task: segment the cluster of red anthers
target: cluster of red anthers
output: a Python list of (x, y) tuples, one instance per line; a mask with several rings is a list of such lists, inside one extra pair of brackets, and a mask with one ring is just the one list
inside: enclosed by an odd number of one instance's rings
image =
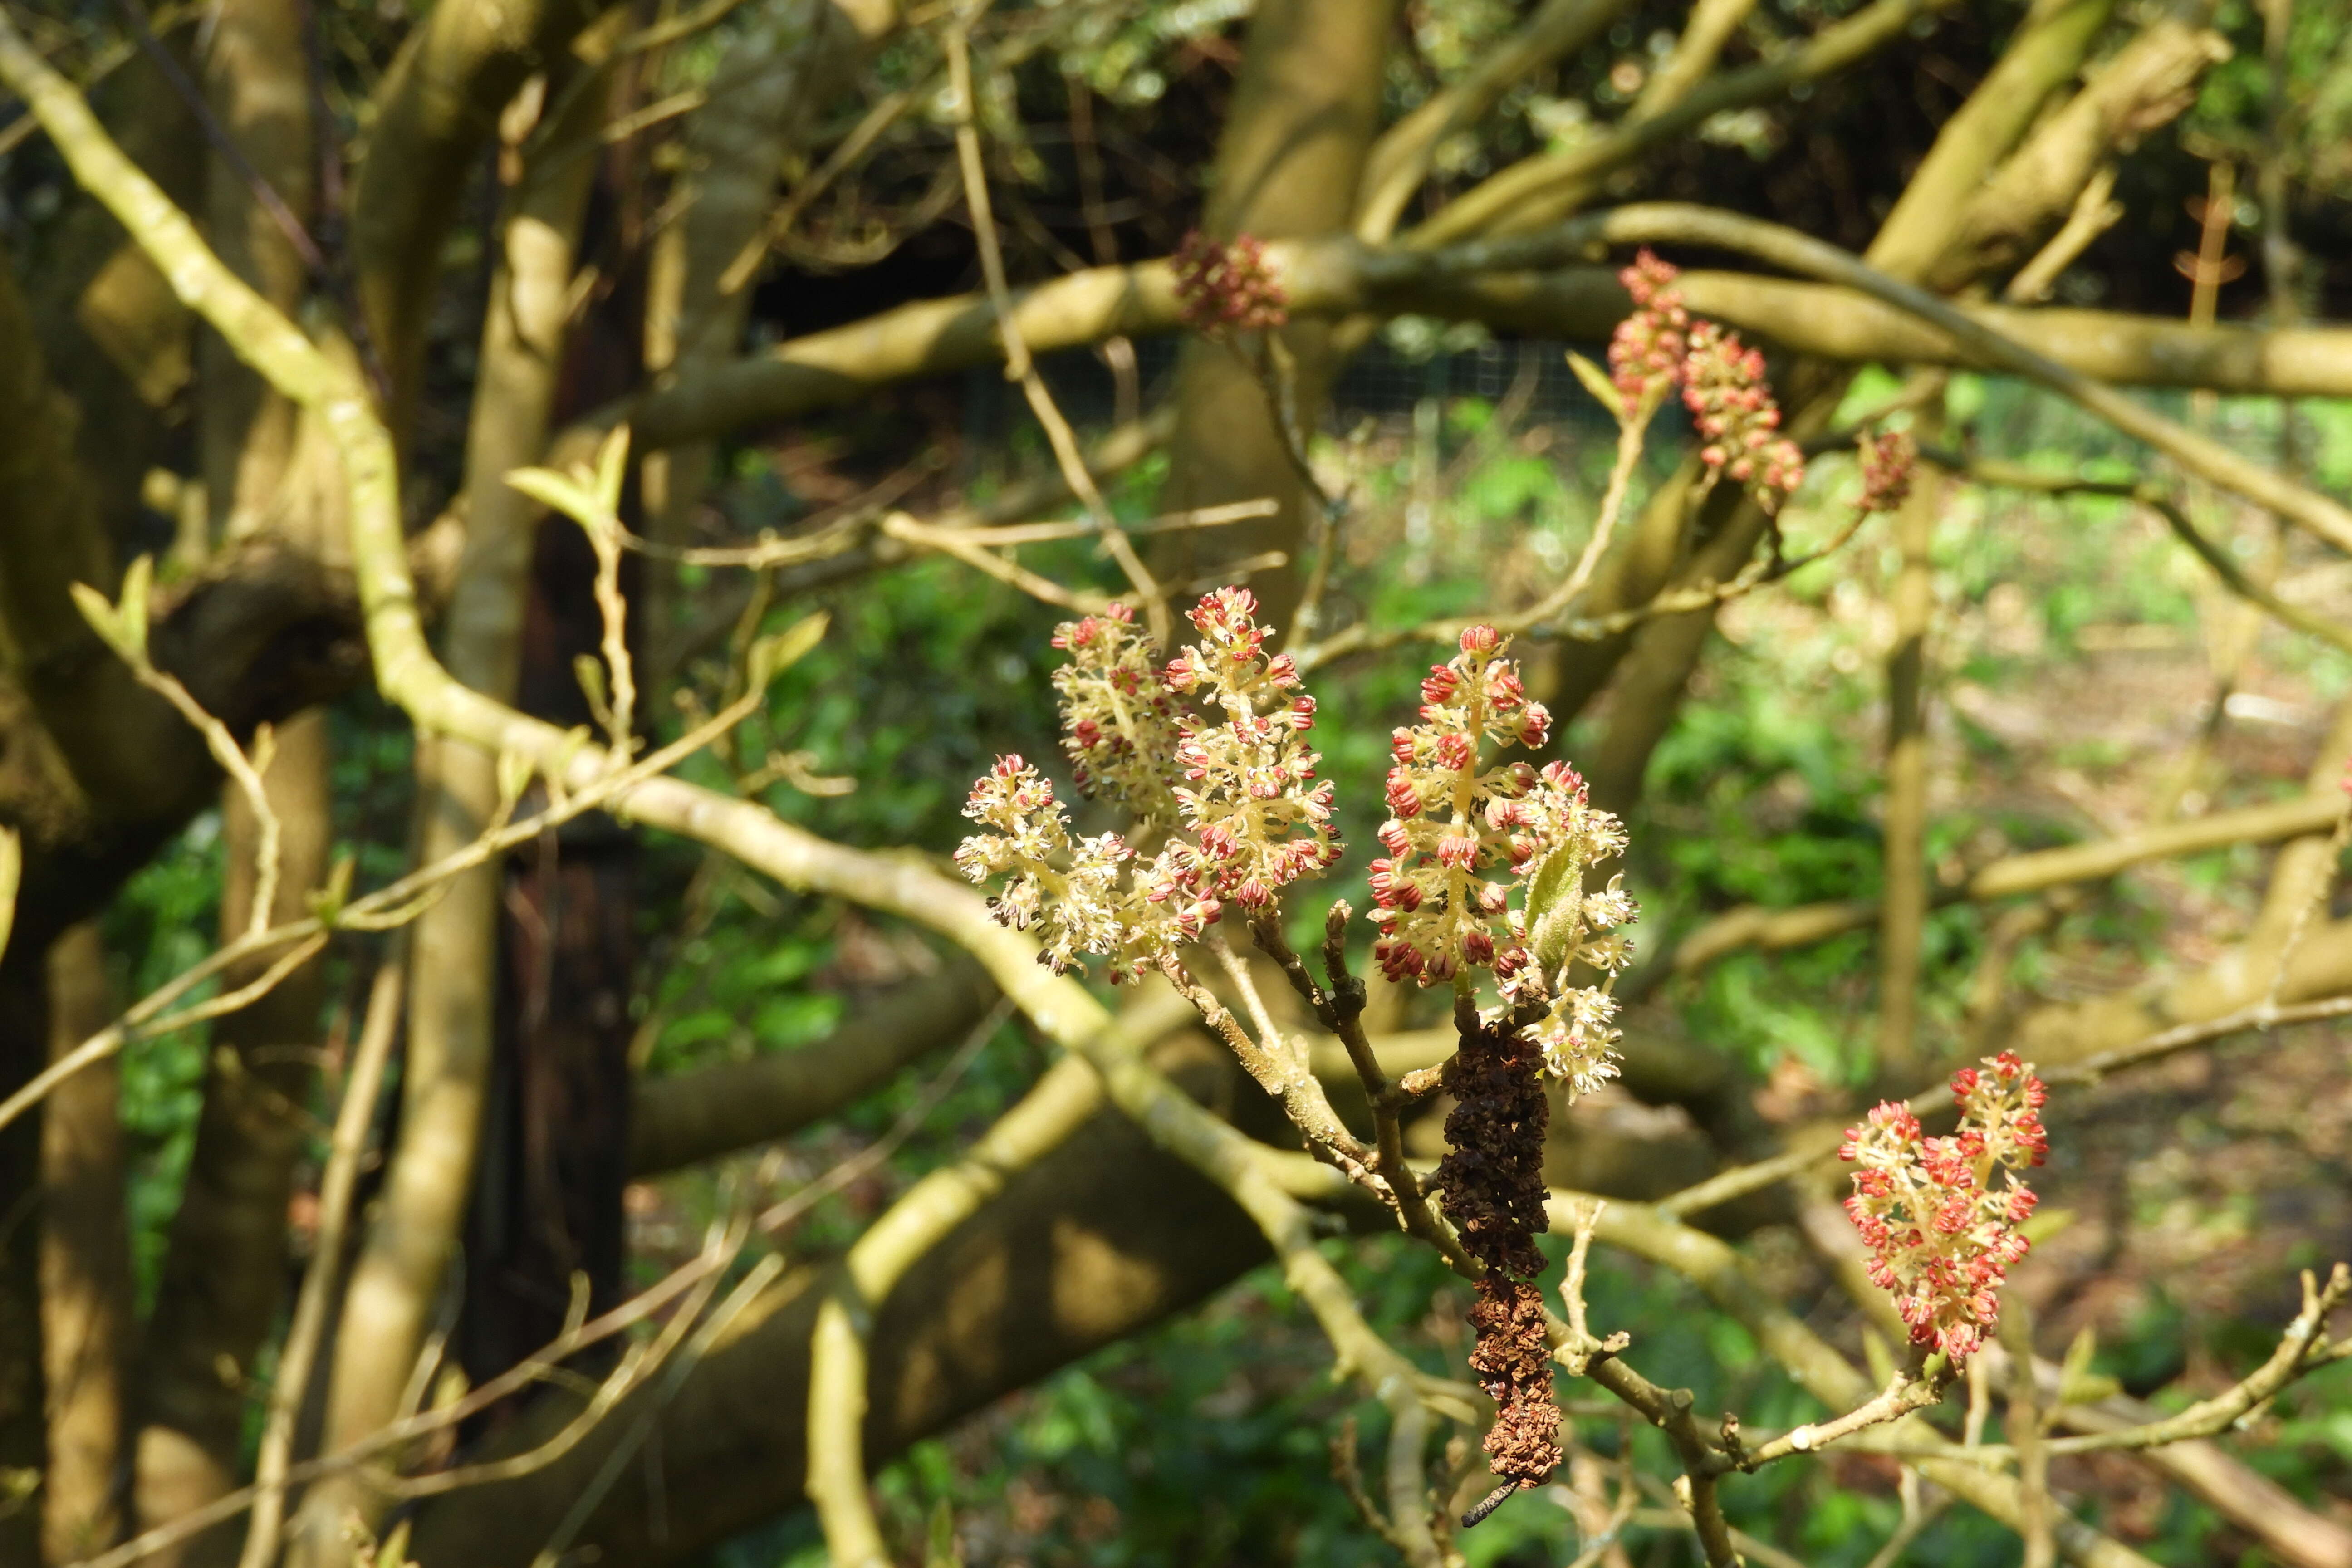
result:
[(1223, 895), (1252, 910), (1269, 905), (1282, 886), (1328, 868), (1342, 851), (1331, 821), (1334, 784), (1316, 780), (1319, 755), (1298, 738), (1313, 727), (1316, 700), (1302, 691), (1292, 655), (1265, 656), (1267, 629), (1256, 624), (1257, 601), (1247, 588), (1225, 587), (1205, 595), (1189, 616), (1202, 639), (1170, 661), (1162, 676), (1170, 692), (1201, 698), (1222, 711), (1222, 719), (1189, 713), (1181, 717), (1174, 759), (1182, 779), (1171, 790)]
[(2019, 1230), (2038, 1201), (2016, 1173), (2042, 1163), (2049, 1144), (2039, 1113), (2047, 1091), (2028, 1065), (2008, 1051), (1954, 1075), (1950, 1084), (1961, 1118), (1951, 1136), (1926, 1137), (1916, 1116), (1900, 1103), (1883, 1102), (1849, 1132), (1839, 1155), (1858, 1166), (1845, 1207), (1871, 1253), (1870, 1278), (1892, 1294), (1915, 1342), (1941, 1351), (1957, 1365), (1973, 1352), (1998, 1321), (2000, 1287), (2031, 1245)]
[(1258, 239), (1244, 234), (1223, 243), (1196, 230), (1187, 233), (1172, 258), (1181, 320), (1191, 329), (1207, 333), (1272, 329), (1287, 321), (1287, 297)]
[(1675, 282), (1679, 271), (1645, 249), (1619, 276), (1637, 307), (1616, 329), (1608, 354), (1620, 419), (1641, 422), (1676, 384), (1702, 437), (1701, 457), (1711, 468), (1748, 487), (1768, 510), (1803, 482), (1803, 456), (1794, 443), (1778, 434), (1781, 416), (1767, 384), (1763, 357), (1717, 323), (1691, 318)]
[(1859, 438), (1859, 456), (1864, 487), (1858, 504), (1863, 511), (1881, 513), (1895, 511), (1908, 497), (1916, 459), (1916, 446), (1910, 434), (1901, 431), (1888, 431)]
[(1804, 473), (1803, 455), (1793, 442), (1778, 434), (1781, 416), (1765, 378), (1765, 363), (1759, 351), (1743, 346), (1737, 334), (1706, 321), (1693, 325), (1684, 374), (1684, 398), (1703, 440), (1701, 459), (1736, 480), (1749, 485), (1768, 506), (1801, 485)]
[(1178, 721), (1150, 637), (1135, 626), (1131, 609), (1116, 604), (1103, 614), (1057, 626), (1051, 646), (1068, 654), (1070, 661), (1053, 674), (1065, 721), (1064, 744), (1078, 788), (1089, 796), (1104, 795), (1130, 807), (1139, 821), (1171, 825), (1178, 815), (1166, 766), (1177, 742)]
[(1538, 748), (1548, 737), (1550, 720), (1544, 705), (1528, 700), (1515, 664), (1500, 656), (1507, 639), (1483, 625), (1462, 632), (1456, 659), (1433, 668), (1422, 684), (1422, 723), (1394, 730), (1386, 799), (1391, 816), (1379, 830), (1387, 855), (1371, 862), (1370, 883), (1379, 909), (1374, 958), (1391, 981), (1441, 982), (1464, 966), (1515, 968), (1519, 946), (1507, 926), (1507, 883), (1476, 874), (1507, 862), (1515, 880), (1536, 848), (1525, 800), (1538, 782), (1534, 767), (1522, 762), (1481, 768), (1482, 742)]
[[(968, 837), (955, 854), (958, 866), (974, 883), (1004, 878), (991, 907), (999, 921), (1018, 929), (1042, 925), (1041, 959), (1060, 970), (1083, 953), (1110, 957), (1114, 979), (1149, 968), (1202, 935), (1228, 902), (1264, 909), (1287, 883), (1328, 868), (1342, 849), (1331, 822), (1333, 786), (1315, 777), (1318, 755), (1303, 741), (1316, 712), (1288, 655), (1266, 656), (1252, 594), (1227, 587), (1206, 595), (1189, 616), (1202, 640), (1160, 668), (1155, 647), (1123, 606), (1061, 626), (1053, 640), (1071, 659), (1056, 675), (1068, 754), (1082, 789), (1108, 794), (1130, 805), (1139, 824), (1169, 833), (1158, 853), (1144, 859), (1117, 834), (1076, 837), (1050, 784), (1018, 756), (1004, 757), (974, 785), (964, 815), (991, 831)], [(1177, 699), (1194, 698), (1207, 712), (1183, 709)]]
[(1672, 286), (1678, 270), (1645, 249), (1618, 275), (1637, 306), (1616, 328), (1608, 353), (1612, 383), (1621, 396), (1620, 417), (1639, 417), (1645, 406), (1652, 411), (1679, 380), (1687, 349), (1690, 320), (1678, 289)]

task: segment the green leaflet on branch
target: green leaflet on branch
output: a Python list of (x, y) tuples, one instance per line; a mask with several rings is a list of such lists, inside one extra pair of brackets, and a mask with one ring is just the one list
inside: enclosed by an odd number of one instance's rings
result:
[(829, 614), (817, 611), (779, 633), (759, 638), (752, 643), (747, 656), (747, 680), (751, 689), (764, 689), (784, 671), (799, 662), (821, 642), (829, 628)]
[(119, 602), (110, 602), (96, 589), (77, 582), (70, 588), (76, 605), (89, 624), (125, 663), (136, 670), (148, 669), (148, 632), (152, 578), (152, 557), (143, 554), (134, 560), (124, 574)]

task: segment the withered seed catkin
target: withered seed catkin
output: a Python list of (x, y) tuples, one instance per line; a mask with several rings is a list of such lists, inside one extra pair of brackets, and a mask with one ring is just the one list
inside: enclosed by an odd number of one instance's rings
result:
[(1468, 1033), (1445, 1074), (1445, 1089), (1457, 1099), (1444, 1126), (1450, 1148), (1439, 1169), (1443, 1209), (1461, 1233), (1465, 1247), (1486, 1268), (1470, 1317), (1477, 1340), (1469, 1363), (1499, 1410), (1484, 1446), (1497, 1477), (1524, 1487), (1545, 1481), (1561, 1461), (1560, 1413), (1555, 1394), (1540, 1293), (1532, 1282), (1545, 1266), (1534, 1239), (1545, 1225), (1544, 1148), (1549, 1118), (1539, 1047), (1507, 1023)]

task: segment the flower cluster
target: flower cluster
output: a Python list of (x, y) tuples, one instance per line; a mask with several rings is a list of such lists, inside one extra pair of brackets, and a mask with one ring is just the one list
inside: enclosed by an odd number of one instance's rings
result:
[(973, 786), (963, 815), (994, 832), (969, 836), (955, 852), (955, 865), (973, 882), (1006, 875), (1008, 879), (989, 905), (997, 921), (1016, 930), (1042, 926), (1040, 959), (1060, 973), (1085, 952), (1109, 958), (1114, 978), (1130, 977), (1186, 942), (1196, 941), (1221, 914), (1219, 901), (1207, 889), (1194, 847), (1172, 840), (1150, 860), (1141, 860), (1118, 834), (1075, 837), (1050, 784), (1016, 754), (1003, 756)]
[(1949, 1137), (1926, 1137), (1916, 1117), (1900, 1103), (1883, 1102), (1849, 1132), (1839, 1155), (1858, 1166), (1845, 1207), (1871, 1253), (1870, 1278), (1893, 1295), (1915, 1342), (1941, 1351), (1957, 1365), (1972, 1353), (1998, 1321), (2000, 1286), (2030, 1246), (2018, 1228), (2032, 1213), (2038, 1199), (2015, 1173), (2043, 1163), (2048, 1138), (2038, 1115), (2047, 1092), (2028, 1065), (2007, 1052), (1954, 1074), (1950, 1086), (1962, 1117)]
[(1330, 821), (1334, 785), (1315, 780), (1318, 754), (1300, 737), (1314, 725), (1315, 700), (1299, 690), (1296, 662), (1287, 653), (1268, 658), (1263, 650), (1267, 632), (1255, 623), (1256, 601), (1247, 588), (1227, 587), (1204, 595), (1189, 617), (1202, 639), (1169, 662), (1163, 677), (1168, 690), (1181, 695), (1202, 694), (1222, 712), (1222, 720), (1190, 713), (1181, 717), (1174, 756), (1182, 779), (1172, 791), (1219, 894), (1252, 910), (1270, 905), (1279, 889), (1335, 862), (1342, 848)]
[[(1017, 929), (1042, 928), (1042, 960), (1060, 971), (1084, 953), (1110, 958), (1115, 979), (1136, 973), (1202, 934), (1228, 902), (1262, 909), (1289, 882), (1328, 867), (1341, 850), (1330, 823), (1332, 785), (1316, 781), (1317, 753), (1303, 742), (1316, 710), (1287, 656), (1266, 657), (1253, 595), (1231, 587), (1206, 595), (1190, 616), (1202, 640), (1160, 670), (1154, 647), (1122, 608), (1059, 626), (1053, 640), (1072, 660), (1055, 675), (1066, 731), (1064, 743), (1081, 788), (1127, 803), (1145, 828), (1170, 834), (1157, 854), (1145, 858), (1118, 834), (1075, 837), (1050, 784), (1019, 756), (1005, 756), (974, 785), (964, 816), (992, 831), (967, 837), (954, 857), (972, 882), (1006, 879), (990, 905), (998, 921)], [(1199, 695), (1214, 713), (1183, 711), (1175, 698)]]
[(1172, 258), (1181, 318), (1187, 326), (1205, 333), (1270, 329), (1283, 325), (1287, 320), (1286, 295), (1258, 239), (1240, 234), (1227, 244), (1195, 230), (1188, 232)]
[(1053, 673), (1065, 732), (1063, 743), (1079, 789), (1089, 795), (1104, 795), (1129, 806), (1139, 822), (1171, 826), (1177, 817), (1172, 765), (1178, 733), (1177, 716), (1156, 661), (1152, 639), (1135, 626), (1132, 610), (1115, 604), (1106, 613), (1058, 626), (1051, 645), (1068, 654), (1070, 662)]
[(1777, 434), (1781, 416), (1767, 384), (1762, 353), (1743, 345), (1736, 333), (1702, 320), (1691, 327), (1682, 394), (1703, 440), (1701, 458), (1711, 467), (1748, 487), (1768, 511), (1801, 483), (1804, 472), (1803, 456), (1793, 442)]
[(1543, 848), (1528, 864), (1527, 904), (1535, 912), (1528, 945), (1535, 959), (1505, 981), (1510, 993), (1533, 996), (1549, 971), (1550, 1008), (1533, 1028), (1549, 1070), (1582, 1096), (1616, 1075), (1614, 1050), (1620, 1033), (1612, 1025), (1618, 1005), (1608, 985), (1570, 985), (1565, 981), (1570, 965), (1583, 964), (1612, 978), (1631, 963), (1631, 944), (1622, 930), (1638, 918), (1638, 907), (1616, 875), (1597, 891), (1584, 891), (1585, 876), (1593, 866), (1622, 854), (1627, 842), (1622, 824), (1614, 815), (1591, 805), (1585, 781), (1564, 763), (1547, 763), (1527, 805), (1534, 837)]
[(1607, 353), (1612, 383), (1620, 396), (1620, 418), (1639, 419), (1644, 407), (1653, 409), (1681, 378), (1690, 321), (1679, 291), (1672, 286), (1678, 270), (1644, 248), (1618, 276), (1634, 300), (1636, 310), (1618, 325)]
[(1874, 436), (1864, 435), (1857, 439), (1864, 488), (1859, 502), (1860, 510), (1871, 513), (1887, 513), (1897, 510), (1908, 497), (1916, 458), (1916, 446), (1911, 436), (1906, 431), (1888, 431)]
[[(1394, 731), (1386, 799), (1391, 816), (1379, 831), (1385, 856), (1373, 861), (1370, 879), (1377, 907), (1374, 958), (1389, 980), (1436, 984), (1480, 967), (1495, 971), (1513, 1001), (1549, 1001), (1551, 1009), (1536, 1031), (1551, 1068), (1584, 1093), (1609, 1075), (1614, 1003), (1603, 988), (1565, 986), (1565, 969), (1580, 961), (1612, 974), (1628, 962), (1628, 945), (1616, 931), (1638, 912), (1615, 879), (1599, 893), (1583, 891), (1587, 868), (1622, 851), (1625, 838), (1616, 817), (1591, 806), (1583, 781), (1567, 764), (1484, 763), (1485, 744), (1541, 746), (1550, 721), (1541, 704), (1528, 701), (1503, 637), (1487, 626), (1462, 633), (1458, 656), (1423, 681), (1422, 723)], [(1511, 904), (1513, 888), (1526, 889), (1520, 908)]]
[(1713, 469), (1748, 486), (1769, 511), (1803, 481), (1803, 457), (1795, 444), (1777, 434), (1781, 416), (1766, 383), (1763, 356), (1714, 321), (1692, 319), (1675, 283), (1679, 270), (1644, 248), (1618, 276), (1636, 305), (1613, 333), (1608, 355), (1617, 416), (1628, 424), (1643, 422), (1667, 393), (1678, 385), (1703, 439), (1701, 457)]

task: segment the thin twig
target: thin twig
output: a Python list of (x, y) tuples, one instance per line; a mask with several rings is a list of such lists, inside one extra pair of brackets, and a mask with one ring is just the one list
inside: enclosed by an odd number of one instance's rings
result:
[(1325, 1028), (1341, 1042), (1374, 1113), (1376, 1139), (1370, 1167), (1381, 1180), (1373, 1190), (1395, 1213), (1403, 1230), (1431, 1244), (1461, 1277), (1475, 1281), (1485, 1271), (1467, 1252), (1454, 1227), (1430, 1205), (1425, 1184), (1409, 1164), (1402, 1143), (1401, 1110), (1410, 1100), (1387, 1080), (1360, 1021), (1368, 999), (1364, 984), (1349, 971), (1345, 936), (1353, 911), (1345, 900), (1336, 900), (1328, 913), (1322, 955), (1329, 988), (1318, 984), (1272, 915), (1252, 920), (1252, 934)]
[(1998, 1329), (2002, 1344), (2010, 1352), (2012, 1370), (2004, 1425), (2017, 1456), (2023, 1515), (2021, 1531), (2024, 1544), (2021, 1568), (2055, 1568), (2056, 1550), (2052, 1517), (2053, 1503), (2049, 1481), (2049, 1458), (2044, 1443), (2043, 1418), (2037, 1397), (2030, 1312), (2023, 1302), (2012, 1300), (2004, 1303)]
[(315, 1240), (275, 1372), (256, 1467), (252, 1516), (239, 1560), (239, 1568), (265, 1568), (276, 1558), (297, 1418), (307, 1395), (340, 1270), (353, 1196), (387, 1063), (396, 1037), (406, 970), (399, 947), (381, 963), (373, 981), (366, 1013), (346, 1079), (320, 1182)]
[(246, 935), (249, 939), (268, 929), (273, 920), (281, 867), (282, 826), (269, 800), (263, 776), (274, 752), (274, 734), (268, 724), (257, 729), (251, 755), (236, 741), (226, 726), (204, 710), (178, 679), (153, 667), (144, 657), (143, 637), (139, 657), (129, 662), (140, 683), (163, 696), (204, 739), (208, 752), (236, 784), (256, 826), (255, 882)]
[[(2303, 1306), (2265, 1363), (2232, 1387), (2165, 1419), (2138, 1426), (2046, 1439), (2042, 1447), (2048, 1458), (2095, 1452), (2143, 1450), (2189, 1440), (2217, 1436), (2243, 1426), (2290, 1384), (2321, 1367), (2352, 1357), (2352, 1338), (2331, 1342), (2326, 1335), (2326, 1320), (2352, 1293), (2352, 1268), (2338, 1262), (2323, 1286), (2310, 1269), (2302, 1272)], [(1967, 1451), (1967, 1457), (1990, 1464), (2005, 1464), (2020, 1458), (2017, 1444), (1983, 1444)]]
[(947, 29), (945, 41), (955, 115), (955, 135), (965, 195), (989, 294), (1005, 352), (1005, 376), (1019, 383), (1033, 412), (1041, 424), (1066, 482), (1094, 519), (1108, 550), (1139, 596), (1153, 636), (1162, 648), (1172, 647), (1172, 621), (1163, 591), (1116, 521), (1084, 463), (1075, 436), (1036, 370), (1016, 321), (993, 217), (976, 119), (976, 103), (969, 43), (969, 16), (959, 16)]
[[(765, 700), (765, 692), (750, 691), (712, 720), (673, 742), (576, 792), (567, 792), (545, 810), (522, 821), (499, 824), (467, 847), (332, 911), (274, 926), (231, 942), (157, 988), (107, 1027), (51, 1065), (0, 1103), (0, 1128), (5, 1127), (68, 1078), (114, 1055), (134, 1039), (179, 1028), (246, 1006), (272, 988), (320, 948), (334, 929), (383, 930), (409, 922), (423, 906), (417, 901), (461, 873), (601, 805), (632, 787), (662, 773), (745, 719)], [(167, 1015), (164, 1010), (192, 989), (236, 963), (291, 946), (261, 976), (236, 991)]]
[[(2352, 1016), (2352, 994), (2285, 1006), (2261, 1004), (2208, 1020), (2178, 1026), (2074, 1062), (2052, 1064), (2038, 1069), (2046, 1083), (2094, 1085), (2116, 1071), (2144, 1065), (2240, 1034)], [(1795, 1176), (1835, 1154), (1843, 1135), (1827, 1129), (1805, 1136), (1797, 1147), (1778, 1155), (1727, 1170), (1661, 1200), (1652, 1207), (1659, 1214), (1679, 1218), (1697, 1214)], [(1950, 1105), (1949, 1089), (1937, 1085), (1914, 1095), (1906, 1103), (1916, 1113), (1927, 1113)]]

